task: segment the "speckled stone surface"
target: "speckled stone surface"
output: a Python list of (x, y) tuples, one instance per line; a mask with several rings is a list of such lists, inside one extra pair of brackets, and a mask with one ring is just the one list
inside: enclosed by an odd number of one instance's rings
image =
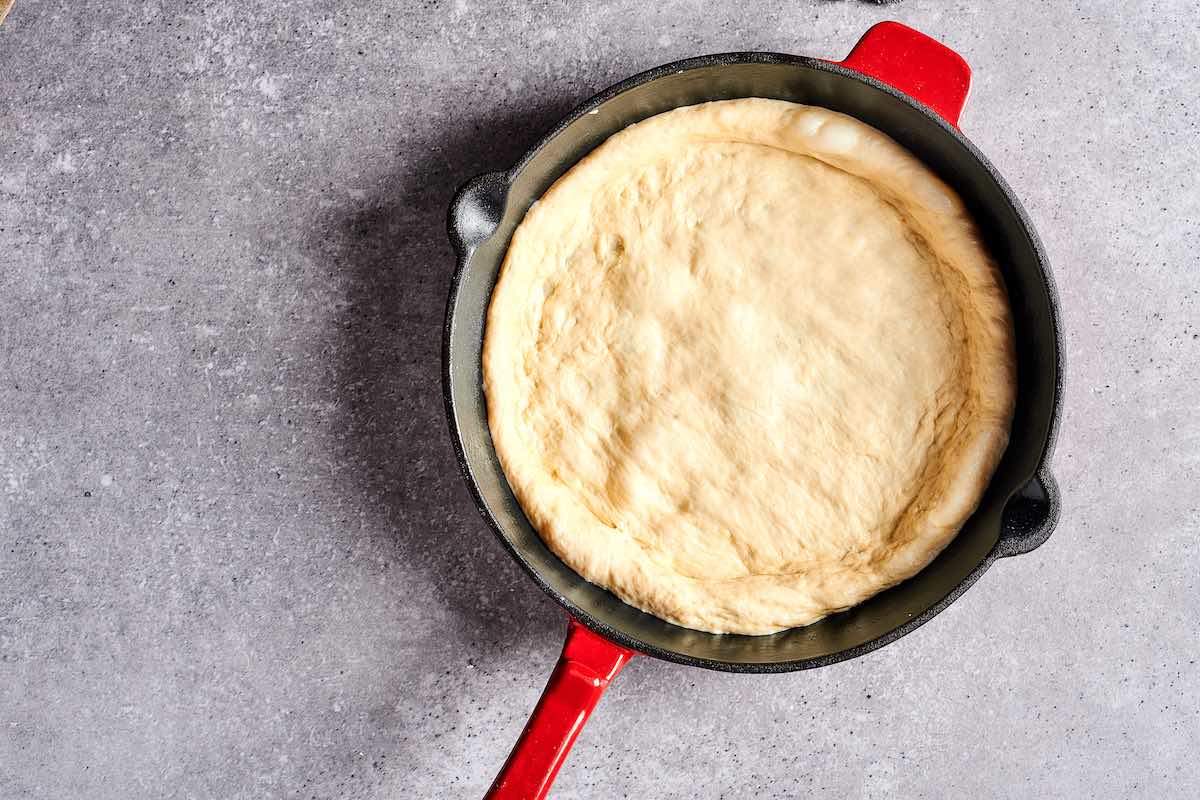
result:
[(1057, 533), (1036, 553), (1001, 562), (949, 610), (908, 638), (859, 660), (812, 672), (756, 677), (712, 673), (639, 659), (612, 686), (559, 778), (556, 797), (1198, 797), (1200, 789), (1200, 449), (1200, 198), (1194, 178), (1200, 170), (1200, 49), (1192, 3), (852, 2), (641, 3), (139, 2), (18, 0), (0, 32), (0, 798), (368, 798), (480, 796), (519, 731), (559, 647), (564, 615), (519, 572), (482, 524), (458, 476), (444, 424), (439, 385), (440, 322), (453, 261), (442, 222), (453, 187), (474, 173), (507, 166), (558, 117), (597, 88), (664, 61), (705, 52), (755, 48), (840, 57), (873, 21), (896, 17), (946, 41), (973, 64), (977, 81), (962, 126), (1012, 183), (1040, 230), (1056, 273), (1067, 330), (1067, 403), (1054, 464), (1065, 506)]

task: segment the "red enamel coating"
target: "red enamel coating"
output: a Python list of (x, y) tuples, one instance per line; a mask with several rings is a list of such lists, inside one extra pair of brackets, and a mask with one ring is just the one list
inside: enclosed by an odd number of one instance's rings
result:
[(956, 127), (970, 89), (971, 70), (961, 56), (930, 37), (898, 22), (881, 22), (868, 30), (840, 65), (877, 79), (921, 102)]
[(518, 741), (486, 796), (490, 800), (540, 800), (546, 796), (551, 784), (583, 726), (611, 681), (636, 653), (611, 642), (571, 619), (562, 653), (539, 702)]
[[(570, 749), (609, 684), (636, 652), (615, 644), (570, 619), (564, 649), (533, 714), (488, 793), (488, 800), (543, 800)], [(868, 30), (841, 65), (884, 82), (919, 101), (956, 126), (967, 97), (971, 75), (969, 67), (959, 55), (928, 36), (896, 22), (883, 22)]]

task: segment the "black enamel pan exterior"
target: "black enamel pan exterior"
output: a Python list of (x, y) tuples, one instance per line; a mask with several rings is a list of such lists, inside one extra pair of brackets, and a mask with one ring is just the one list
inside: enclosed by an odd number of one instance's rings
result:
[[(620, 645), (670, 661), (726, 671), (775, 672), (812, 668), (859, 656), (897, 639), (929, 620), (965, 592), (998, 558), (1027, 553), (1047, 540), (1058, 514), (1058, 492), (1047, 468), (1061, 401), (1061, 351), (1056, 300), (1043, 248), (1019, 202), (999, 174), (957, 128), (914, 99), (879, 81), (831, 62), (774, 53), (742, 52), (691, 58), (644, 72), (599, 93), (570, 114), (509, 171), (481, 176), (464, 184), (449, 209), (449, 231), (459, 259), (449, 298), (444, 335), (444, 393), (450, 429), (463, 473), (482, 514), (506, 548), (536, 582), (582, 624)], [(675, 626), (627, 605), (608, 592), (583, 580), (548, 550), (528, 522), (505, 480), (490, 438), (481, 380), (481, 350), (486, 310), (511, 235), (528, 208), (558, 177), (610, 135), (639, 120), (683, 105), (741, 97), (767, 97), (826, 107), (855, 117), (887, 133), (919, 157), (961, 195), (981, 227), (991, 252), (1002, 267), (1013, 310), (1018, 358), (1018, 400), (1010, 443), (979, 507), (950, 545), (918, 575), (846, 612), (835, 614), (813, 625), (766, 636), (716, 635)]]

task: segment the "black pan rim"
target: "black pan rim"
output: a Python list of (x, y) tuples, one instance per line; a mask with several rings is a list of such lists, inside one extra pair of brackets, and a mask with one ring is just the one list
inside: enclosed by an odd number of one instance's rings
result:
[[(1049, 302), (1050, 325), (1054, 333), (1054, 380), (1051, 412), (1045, 440), (1035, 468), (1025, 481), (1039, 480), (1047, 493), (1050, 509), (1044, 528), (1047, 536), (1057, 520), (1060, 494), (1048, 466), (1058, 434), (1063, 396), (1063, 354), (1058, 293), (1048, 266), (1046, 251), (1029, 217), (1009, 185), (991, 163), (961, 131), (925, 105), (885, 83), (830, 61), (775, 52), (745, 51), (696, 56), (660, 65), (607, 87), (581, 103), (535, 143), (513, 167), (499, 174), (509, 186), (529, 162), (552, 140), (575, 121), (620, 94), (664, 76), (693, 69), (748, 63), (788, 64), (836, 74), (864, 83), (909, 105), (927, 117), (977, 161), (996, 184), (1022, 228), (1035, 255)], [(960, 597), (1001, 556), (1011, 554), (1003, 552), (1005, 540), (1002, 534), (991, 552), (948, 594), (920, 614), (873, 639), (850, 648), (816, 658), (770, 662), (735, 662), (697, 657), (647, 644), (591, 616), (551, 586), (508, 539), (480, 492), (467, 461), (465, 445), (457, 425), (451, 385), (451, 336), (460, 280), (475, 250), (458, 236), (451, 216), (449, 227), (457, 255), (455, 272), (452, 276), (443, 331), (442, 364), (443, 399), (456, 458), (475, 505), (501, 544), (538, 586), (584, 626), (626, 648), (670, 662), (725, 672), (768, 674), (813, 669), (857, 658), (895, 641), (923, 625)], [(480, 175), (466, 182), (456, 194), (456, 198), (484, 177)]]

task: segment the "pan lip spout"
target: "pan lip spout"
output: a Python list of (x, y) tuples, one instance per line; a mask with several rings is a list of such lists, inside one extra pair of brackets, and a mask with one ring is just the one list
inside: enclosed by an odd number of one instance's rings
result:
[[(475, 505), (503, 546), (540, 588), (583, 625), (619, 645), (670, 662), (727, 672), (776, 673), (823, 667), (869, 653), (915, 630), (957, 600), (998, 558), (1026, 553), (1045, 542), (1053, 530), (1060, 508), (1059, 491), (1049, 467), (1059, 428), (1063, 398), (1063, 341), (1058, 296), (1045, 250), (1025, 209), (1002, 176), (962, 132), (926, 106), (884, 82), (829, 61), (779, 52), (725, 52), (686, 58), (649, 69), (603, 89), (576, 107), (533, 145), (512, 168), (471, 178), (456, 193), (448, 211), (447, 228), (457, 258), (447, 301), (442, 344), (442, 392), (454, 454)], [(820, 656), (772, 660), (770, 639), (803, 629), (756, 637), (711, 634), (679, 628), (686, 636), (755, 639), (761, 646), (762, 660), (724, 660), (657, 646), (593, 615), (553, 585), (510, 538), (485, 497), (468, 453), (480, 445), (466, 440), (459, 420), (455, 389), (457, 354), (455, 344), (456, 314), (464, 279), (477, 252), (505, 230), (504, 219), (515, 182), (544, 149), (580, 118), (602, 111), (602, 106), (626, 92), (665, 77), (694, 70), (747, 64), (780, 64), (829, 73), (861, 82), (917, 110), (965, 151), (991, 179), (1008, 207), (998, 210), (1013, 219), (1026, 240), (1020, 243), (1040, 271), (1049, 317), (1046, 327), (1053, 340), (1042, 342), (1045, 365), (1038, 369), (1047, 390), (1036, 407), (1049, 410), (1040, 449), (1030, 442), (1019, 463), (1033, 465), (1013, 479), (1016, 488), (998, 504), (1003, 515), (996, 543), (945, 596), (875, 637)], [(1029, 271), (1026, 285), (1036, 285), (1035, 273)], [(476, 415), (473, 408), (467, 418), (474, 430)]]

